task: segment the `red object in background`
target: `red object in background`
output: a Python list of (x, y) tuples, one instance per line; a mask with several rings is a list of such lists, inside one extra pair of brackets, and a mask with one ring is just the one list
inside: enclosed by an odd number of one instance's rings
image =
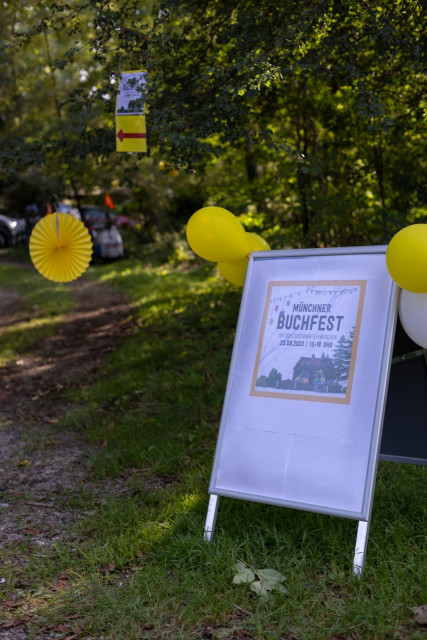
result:
[(112, 200), (109, 194), (106, 194), (104, 199), (104, 203), (106, 207), (110, 209), (114, 209), (115, 208)]
[(50, 202), (47, 202), (46, 205), (46, 215), (50, 214), (54, 211), (52, 211), (52, 207)]

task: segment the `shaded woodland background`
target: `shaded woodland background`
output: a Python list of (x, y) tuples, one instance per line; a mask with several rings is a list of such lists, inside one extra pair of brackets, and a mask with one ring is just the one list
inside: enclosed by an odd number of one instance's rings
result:
[[(316, 0), (275, 3), (265, 0), (167, 0), (159, 2), (136, 0), (41, 0), (32, 4), (9, 0), (2, 7), (0, 63), (0, 202), (5, 213), (22, 216), (34, 202), (41, 208), (55, 195), (77, 203), (103, 201), (104, 192), (111, 193), (118, 211), (138, 218), (137, 244), (154, 240), (157, 234), (180, 233), (191, 214), (203, 205), (217, 204), (239, 215), (247, 230), (262, 233), (273, 249), (291, 247), (349, 246), (386, 243), (402, 226), (426, 220), (426, 19), (424, 3), (416, 0), (365, 1)], [(148, 155), (115, 152), (114, 108), (118, 74), (124, 70), (147, 69), (148, 81), (144, 97), (147, 107)]]

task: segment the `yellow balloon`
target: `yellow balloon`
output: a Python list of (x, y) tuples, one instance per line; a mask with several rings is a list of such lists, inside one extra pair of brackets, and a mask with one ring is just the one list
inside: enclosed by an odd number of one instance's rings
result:
[(416, 293), (427, 293), (427, 224), (414, 224), (400, 230), (391, 240), (388, 246), (386, 254), (386, 262), (389, 273), (391, 277), (402, 289)]
[[(239, 286), (243, 286), (245, 280), (249, 256), (247, 256), (240, 261), (224, 262), (218, 263), (218, 267), (220, 272), (226, 280), (227, 280), (232, 284)], [(261, 251), (270, 249), (268, 243), (260, 236), (254, 233), (246, 232), (246, 234), (249, 246), (251, 252)]]
[(230, 262), (226, 262), (218, 263), (218, 268), (222, 276), (229, 282), (234, 285), (239, 286), (243, 286), (245, 279), (247, 268), (248, 261), (249, 257), (246, 257), (241, 260)]
[(246, 232), (247, 237), (251, 253), (254, 252), (266, 250), (270, 250), (270, 246), (266, 240), (257, 234), (250, 232)]
[(249, 246), (245, 231), (239, 220), (230, 212), (220, 207), (210, 206), (196, 211), (191, 217), (187, 224), (186, 233), (188, 242), (193, 251), (201, 257), (207, 260), (217, 262), (224, 262), (242, 259), (249, 254)]

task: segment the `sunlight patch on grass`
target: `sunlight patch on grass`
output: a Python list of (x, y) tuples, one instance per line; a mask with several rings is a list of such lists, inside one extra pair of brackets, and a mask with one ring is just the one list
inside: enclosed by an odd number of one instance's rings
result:
[(42, 277), (39, 273), (24, 266), (4, 264), (0, 264), (0, 287), (13, 291), (19, 292), (23, 297), (23, 304), (25, 309), (30, 310), (35, 314), (40, 315), (50, 315), (63, 312), (69, 310), (73, 307), (73, 295), (71, 289), (63, 284), (51, 282)]
[(20, 298), (15, 300), (11, 313), (18, 312), (17, 321), (0, 327), (0, 367), (4, 365), (32, 347), (42, 339), (54, 333), (58, 325), (63, 319), (64, 314), (70, 311), (74, 305), (74, 298), (71, 290), (62, 284), (49, 283), (36, 272), (25, 266), (4, 264), (0, 264), (0, 288), (20, 293)]
[(36, 328), (41, 327), (52, 324), (52, 325), (56, 325), (62, 322), (64, 316), (56, 316), (53, 320), (52, 317), (43, 317), (33, 318), (22, 322), (18, 322), (11, 325), (0, 327), (0, 336), (5, 335), (9, 333), (15, 332), (26, 331)]
[(58, 325), (62, 320), (62, 316), (56, 316), (54, 319), (50, 316), (45, 318), (37, 318), (4, 327), (0, 327), (0, 366), (4, 366), (6, 363), (17, 359), (19, 355), (26, 351), (36, 344), (42, 339), (54, 333)]

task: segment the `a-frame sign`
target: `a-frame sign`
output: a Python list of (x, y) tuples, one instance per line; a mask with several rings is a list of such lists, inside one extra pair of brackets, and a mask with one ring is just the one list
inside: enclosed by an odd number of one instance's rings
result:
[(258, 252), (251, 254), (242, 299), (209, 491), (210, 499), (205, 527), (205, 539), (210, 540), (213, 534), (220, 496), (239, 498), (359, 520), (353, 571), (360, 576), (364, 564), (391, 362), (397, 314), (398, 289), (388, 274), (385, 261), (386, 246), (368, 247)]

